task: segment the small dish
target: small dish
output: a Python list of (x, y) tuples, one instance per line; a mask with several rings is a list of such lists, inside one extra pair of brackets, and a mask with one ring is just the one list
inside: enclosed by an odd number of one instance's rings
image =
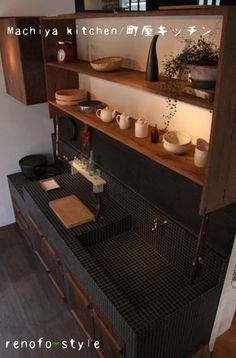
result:
[(48, 179), (40, 180), (40, 182), (39, 182), (42, 188), (46, 191), (48, 191), (60, 188), (60, 186), (54, 178), (50, 178)]
[(190, 148), (192, 139), (190, 135), (189, 134), (182, 131), (171, 131), (166, 133), (165, 133), (163, 137), (163, 145), (166, 150), (174, 154), (182, 154), (184, 153)]
[(93, 112), (95, 110), (106, 107), (106, 103), (105, 105), (103, 102), (95, 100), (87, 100), (79, 103), (79, 109), (83, 112)]

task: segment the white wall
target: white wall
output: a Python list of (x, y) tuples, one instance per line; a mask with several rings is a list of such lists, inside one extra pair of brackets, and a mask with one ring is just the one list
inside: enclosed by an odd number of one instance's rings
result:
[[(52, 153), (51, 142), (52, 123), (48, 116), (46, 104), (26, 106), (12, 97), (6, 94), (5, 85), (3, 74), (2, 66), (0, 61), (0, 226), (6, 225), (14, 221), (14, 217), (11, 205), (6, 176), (11, 173), (19, 171), (18, 160), (25, 155), (33, 153), (43, 153), (48, 154)], [(20, 2), (16, 0), (1, 0), (0, 13), (0, 17), (13, 16), (24, 16), (55, 15), (61, 13), (74, 12), (74, 0), (59, 0), (55, 1), (41, 0), (21, 0)]]

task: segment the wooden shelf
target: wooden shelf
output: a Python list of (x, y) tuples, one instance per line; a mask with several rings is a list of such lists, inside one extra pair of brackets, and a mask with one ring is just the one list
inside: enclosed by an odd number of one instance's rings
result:
[(119, 17), (142, 17), (153, 16), (155, 17), (162, 16), (211, 16), (224, 15), (227, 11), (227, 6), (209, 6), (187, 7), (185, 8), (179, 8), (171, 7), (157, 11), (148, 11), (116, 12), (104, 12), (88, 11), (75, 13), (65, 14), (60, 15), (56, 16), (42, 18), (42, 20), (54, 20), (73, 19), (96, 18)]
[(149, 138), (136, 138), (134, 135), (134, 121), (133, 119), (129, 130), (120, 130), (116, 122), (114, 121), (110, 123), (105, 123), (98, 119), (94, 113), (88, 113), (80, 112), (77, 106), (63, 106), (59, 105), (54, 101), (50, 101), (49, 105), (53, 107), (59, 115), (63, 112), (72, 116), (76, 119), (80, 120), (94, 128), (118, 141), (123, 144), (137, 151), (152, 160), (182, 175), (200, 185), (204, 185), (204, 170), (200, 168), (195, 167), (193, 160), (194, 146), (191, 146), (190, 150), (183, 155), (174, 155), (167, 152), (163, 147), (162, 143), (152, 144)]
[[(80, 73), (112, 82), (117, 83), (134, 88), (139, 89), (144, 91), (162, 96), (167, 96), (172, 97), (170, 93), (166, 89), (164, 80), (157, 82), (149, 82), (145, 80), (145, 74), (144, 72), (123, 68), (116, 71), (110, 72), (99, 72), (92, 69), (89, 62), (83, 61), (78, 60), (73, 62), (68, 63), (48, 62), (47, 65), (51, 67), (62, 69), (69, 71)], [(178, 100), (189, 104), (208, 109), (213, 109), (213, 103), (183, 93), (178, 96)], [(187, 85), (187, 83), (181, 80), (181, 84), (183, 87)]]

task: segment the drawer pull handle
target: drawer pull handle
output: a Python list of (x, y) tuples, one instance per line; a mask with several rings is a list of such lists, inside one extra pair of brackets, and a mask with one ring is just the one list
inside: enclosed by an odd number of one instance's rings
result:
[(66, 272), (65, 275), (71, 285), (75, 290), (79, 296), (83, 301), (85, 305), (88, 309), (90, 309), (92, 308), (92, 304), (91, 303), (86, 296), (80, 287), (79, 284), (74, 277), (70, 273)]

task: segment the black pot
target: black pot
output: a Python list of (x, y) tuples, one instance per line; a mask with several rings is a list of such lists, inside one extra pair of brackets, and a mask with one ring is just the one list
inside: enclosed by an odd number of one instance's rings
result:
[(38, 172), (38, 179), (46, 179), (54, 176), (60, 174), (60, 172), (57, 167), (54, 166), (56, 165), (48, 165), (46, 166), (42, 166)]
[(20, 159), (19, 164), (23, 174), (26, 178), (39, 178), (41, 174), (41, 167), (46, 166), (47, 162), (47, 158), (43, 155), (29, 155)]

